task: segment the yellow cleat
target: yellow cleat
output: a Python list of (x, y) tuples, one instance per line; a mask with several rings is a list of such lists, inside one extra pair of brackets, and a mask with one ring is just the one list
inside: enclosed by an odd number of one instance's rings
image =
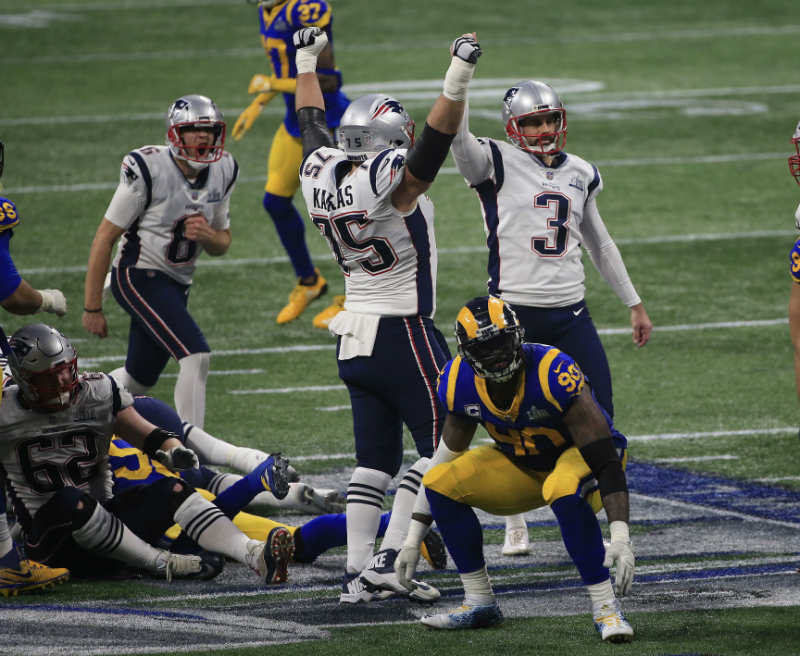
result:
[(327, 329), (330, 321), (340, 312), (344, 309), (345, 295), (335, 295), (333, 298), (333, 303), (315, 316), (313, 320), (313, 326), (322, 329)]
[(317, 276), (317, 281), (312, 285), (305, 285), (298, 282), (289, 295), (289, 302), (279, 313), (277, 317), (277, 323), (282, 324), (287, 323), (299, 317), (306, 308), (310, 302), (322, 296), (327, 290), (327, 284), (325, 278), (320, 274), (318, 269), (314, 269)]
[(32, 560), (21, 560), (19, 569), (9, 568), (0, 568), (0, 595), (7, 597), (23, 593), (44, 590), (69, 580), (69, 570), (64, 568), (52, 568)]

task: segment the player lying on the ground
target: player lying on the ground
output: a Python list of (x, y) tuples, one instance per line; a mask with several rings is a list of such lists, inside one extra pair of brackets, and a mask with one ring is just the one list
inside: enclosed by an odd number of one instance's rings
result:
[[(290, 531), (277, 526), (264, 541), (251, 539), (239, 530), (220, 509), (194, 490), (186, 481), (170, 477), (114, 496), (107, 458), (113, 432), (175, 469), (197, 466), (196, 454), (182, 445), (177, 436), (152, 424), (136, 412), (131, 395), (105, 373), (78, 374), (77, 351), (61, 333), (43, 324), (33, 324), (16, 331), (6, 349), (14, 383), (3, 388), (0, 409), (0, 459), (29, 557), (51, 566), (67, 566), (74, 576), (108, 576), (126, 565), (169, 580), (176, 577), (208, 578), (218, 574), (220, 558), (172, 553), (156, 546), (165, 531), (176, 522), (205, 551), (220, 554), (247, 565), (256, 572), (261, 583), (286, 581), (286, 564), (294, 551)], [(274, 468), (265, 468), (273, 490)]]
[[(135, 396), (134, 408), (151, 423), (177, 434), (185, 445), (197, 454), (201, 465), (218, 465), (235, 469), (243, 474), (247, 474), (268, 458), (268, 454), (260, 450), (231, 444), (187, 422), (183, 422), (174, 409), (163, 401), (147, 396)], [(250, 501), (249, 508), (256, 513), (272, 512), (276, 509), (297, 511), (309, 514), (332, 513), (344, 511), (344, 502), (339, 492), (331, 489), (316, 489), (307, 484), (294, 481), (299, 476), (289, 464), (290, 482), (286, 497), (278, 498), (270, 491), (262, 490)], [(242, 476), (208, 470), (210, 477), (200, 486), (216, 494), (238, 481)]]

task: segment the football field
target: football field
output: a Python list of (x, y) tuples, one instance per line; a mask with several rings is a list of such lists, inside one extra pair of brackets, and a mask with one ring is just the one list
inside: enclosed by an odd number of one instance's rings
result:
[[(569, 114), (567, 149), (596, 164), (605, 182), (597, 203), (655, 326), (650, 344), (639, 350), (632, 344), (626, 309), (586, 259), (588, 305), (601, 334), (612, 369), (617, 428), (627, 435), (636, 582), (623, 606), (637, 634), (632, 645), (603, 645), (592, 628), (588, 598), (562, 545), (552, 513), (548, 508), (527, 513), (532, 549), (526, 557), (502, 557), (502, 520), (483, 514), (488, 566), (507, 620), (500, 629), (434, 635), (415, 621), (430, 610), (398, 599), (351, 609), (337, 606), (345, 551), (333, 549), (312, 565), (293, 565), (288, 586), (260, 591), (242, 566), (229, 563), (222, 575), (209, 583), (137, 581), (70, 582), (47, 594), (0, 600), (0, 654), (412, 654), (611, 653), (662, 655), (800, 654), (800, 452), (798, 408), (786, 314), (790, 285), (787, 256), (797, 233), (793, 216), (800, 194), (786, 167), (791, 135), (800, 117), (800, 17), (796, 1), (632, 0), (537, 2), (334, 0), (335, 59), (350, 97), (384, 90), (402, 101), (421, 129), (448, 64), (448, 44), (462, 32), (476, 31), (484, 51), (470, 90), (471, 127), (474, 134), (502, 139), (499, 103), (507, 87), (524, 78), (544, 79), (558, 90)], [(268, 105), (241, 142), (230, 137), (234, 121), (251, 100), (245, 91), (253, 73), (269, 73), (258, 36), (257, 9), (243, 0), (0, 0), (0, 138), (7, 148), (2, 194), (16, 201), (22, 217), (11, 250), (25, 278), (36, 288), (60, 287), (69, 299), (68, 316), (42, 315), (75, 342), (83, 369), (109, 371), (124, 362), (129, 318), (110, 298), (105, 305), (110, 337), (92, 338), (80, 326), (85, 268), (91, 240), (116, 186), (120, 161), (133, 147), (164, 143), (166, 107), (182, 93), (211, 95), (226, 115), (229, 149), (241, 167), (231, 211), (233, 243), (225, 258), (201, 257), (189, 306), (212, 348), (205, 429), (232, 442), (285, 453), (308, 483), (344, 490), (354, 462), (349, 397), (337, 375), (333, 338), (310, 323), (344, 283), (322, 237), (307, 224), (308, 245), (331, 290), (296, 321), (279, 327), (274, 320), (295, 280), (262, 201), (268, 146), (283, 114), (279, 99)], [(478, 201), (448, 159), (429, 193), (435, 204), (439, 265), (436, 323), (449, 339), (458, 307), (486, 290), (486, 250)], [(419, 572), (444, 594), (434, 611), (461, 603), (460, 583), (450, 560), (447, 571)], [(152, 394), (171, 403), (177, 366), (171, 362)], [(2, 325), (9, 335), (27, 320), (3, 313)], [(310, 518), (288, 514), (280, 519), (295, 526)]]

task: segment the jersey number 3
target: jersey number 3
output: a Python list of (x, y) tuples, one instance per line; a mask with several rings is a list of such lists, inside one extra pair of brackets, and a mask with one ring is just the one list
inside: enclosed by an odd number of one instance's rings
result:
[(549, 209), (555, 214), (546, 219), (547, 227), (554, 232), (545, 236), (535, 236), (531, 238), (531, 249), (543, 257), (559, 257), (565, 252), (568, 240), (568, 230), (566, 226), (570, 216), (570, 199), (561, 193), (553, 192), (543, 192), (534, 197), (534, 208)]

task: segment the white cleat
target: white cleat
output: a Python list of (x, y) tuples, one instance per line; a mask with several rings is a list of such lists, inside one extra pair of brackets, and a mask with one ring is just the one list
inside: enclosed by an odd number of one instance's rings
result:
[(479, 628), (486, 628), (496, 626), (503, 622), (503, 615), (496, 602), (488, 605), (478, 605), (472, 606), (465, 604), (447, 613), (425, 616), (420, 619), (421, 623), (432, 628), (449, 630)]
[(502, 554), (506, 556), (525, 555), (530, 552), (529, 536), (527, 526), (520, 528), (507, 528), (505, 534), (505, 540), (502, 550)]
[(200, 573), (203, 567), (200, 555), (188, 555), (182, 554), (168, 553), (163, 571), (163, 573), (168, 583), (177, 578), (188, 578)]
[(371, 592), (367, 590), (361, 579), (361, 573), (345, 573), (342, 584), (342, 588), (339, 600), (339, 604), (355, 604), (363, 602), (377, 601), (385, 599), (394, 595), (393, 591), (383, 591)]
[(406, 595), (413, 600), (423, 602), (433, 602), (441, 597), (441, 593), (434, 587), (421, 581), (411, 580), (413, 586), (410, 591), (400, 583), (394, 568), (394, 562), (397, 556), (397, 551), (393, 549), (387, 549), (375, 553), (367, 567), (361, 574), (360, 580), (367, 591), (374, 593), (388, 591), (393, 594)]
[(595, 609), (593, 613), (593, 619), (595, 627), (600, 634), (603, 641), (615, 643), (622, 643), (631, 642), (633, 638), (634, 632), (632, 627), (623, 614), (619, 602), (615, 600), (603, 604)]

